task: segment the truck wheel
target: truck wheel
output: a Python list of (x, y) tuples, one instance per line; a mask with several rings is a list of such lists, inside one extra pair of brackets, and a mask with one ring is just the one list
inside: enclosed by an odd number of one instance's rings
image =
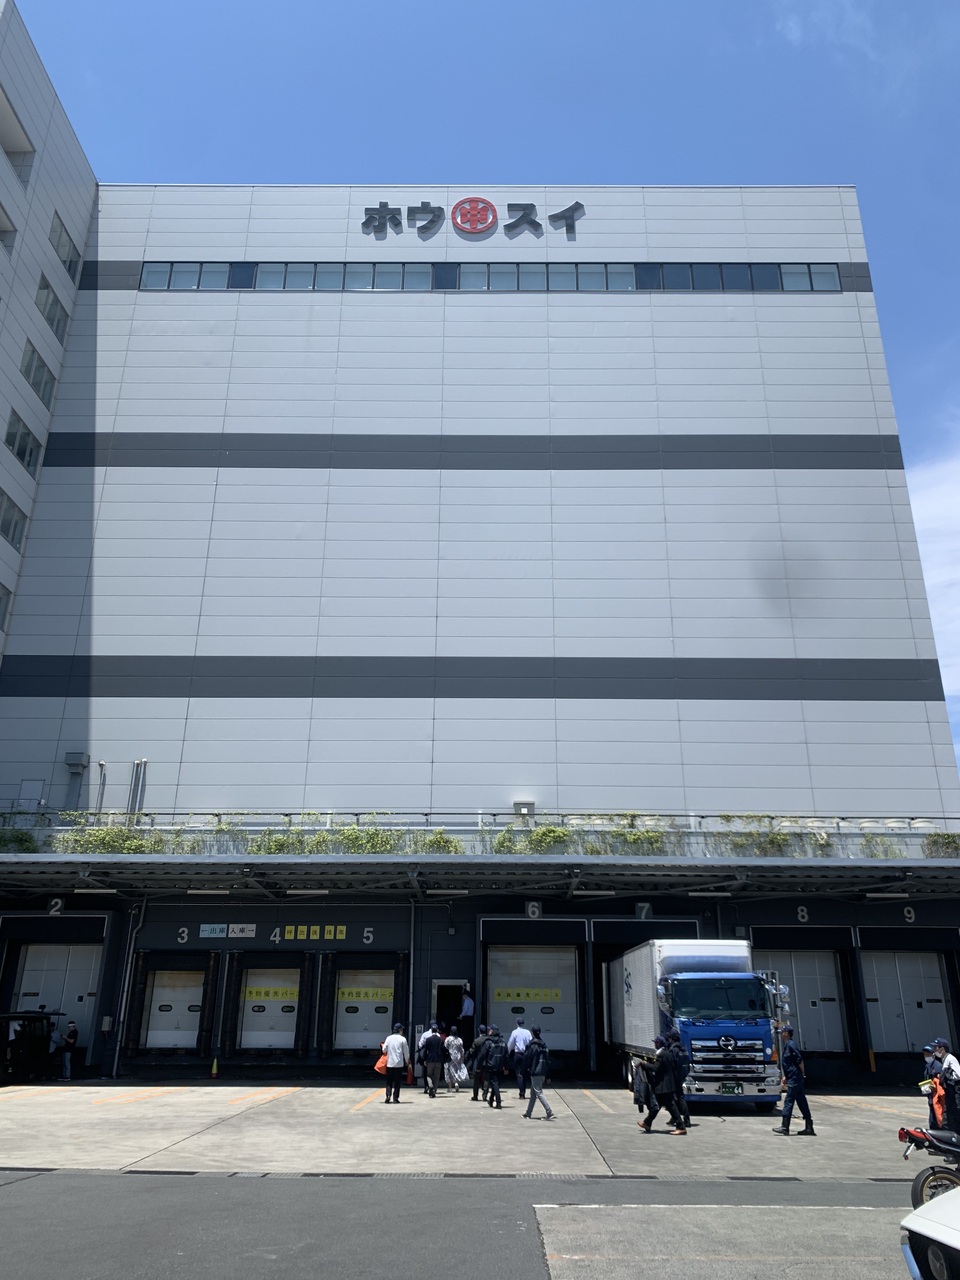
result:
[(776, 1101), (757, 1100), (754, 1105), (758, 1113), (767, 1115), (772, 1114), (775, 1110), (777, 1105)]
[(911, 1189), (911, 1206), (916, 1209), (947, 1191), (960, 1187), (960, 1172), (943, 1166), (925, 1168), (914, 1179)]

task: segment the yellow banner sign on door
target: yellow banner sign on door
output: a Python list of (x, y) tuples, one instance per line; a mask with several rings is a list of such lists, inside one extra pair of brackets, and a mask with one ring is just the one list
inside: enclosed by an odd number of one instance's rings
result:
[(395, 989), (389, 988), (339, 988), (338, 993), (338, 1002), (342, 1003), (349, 1002), (355, 1003), (368, 1002), (384, 1003), (392, 1001)]
[(538, 988), (532, 989), (502, 989), (495, 989), (493, 998), (495, 1002), (510, 1003), (548, 1003), (555, 1004), (560, 1003), (562, 998), (561, 989)]
[(245, 988), (244, 1001), (297, 1001), (299, 994), (298, 987), (278, 987), (257, 986)]

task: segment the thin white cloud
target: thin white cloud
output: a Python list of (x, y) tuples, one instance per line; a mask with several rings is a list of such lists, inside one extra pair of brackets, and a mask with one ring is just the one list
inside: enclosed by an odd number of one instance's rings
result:
[(877, 23), (878, 13), (886, 7), (881, 0), (807, 0), (800, 4), (795, 0), (778, 0), (776, 28), (793, 44), (822, 43), (855, 52), (873, 61), (879, 60)]
[(859, 91), (872, 98), (897, 102), (901, 110), (911, 110), (921, 103), (933, 65), (953, 58), (960, 43), (960, 10), (950, 6), (905, 4), (900, 0), (775, 0), (773, 15), (775, 32), (799, 50), (824, 51), (842, 65)]

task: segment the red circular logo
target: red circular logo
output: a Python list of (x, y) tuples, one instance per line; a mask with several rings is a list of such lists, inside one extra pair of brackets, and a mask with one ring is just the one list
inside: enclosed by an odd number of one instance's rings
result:
[(470, 197), (459, 200), (453, 207), (451, 214), (453, 225), (462, 231), (472, 234), (477, 234), (492, 228), (496, 224), (498, 216), (496, 208), (489, 200), (481, 197)]

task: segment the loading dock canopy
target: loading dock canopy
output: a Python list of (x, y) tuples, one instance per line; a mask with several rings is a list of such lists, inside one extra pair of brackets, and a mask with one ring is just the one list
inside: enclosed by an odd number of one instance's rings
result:
[(590, 859), (568, 855), (419, 855), (407, 858), (392, 856), (261, 856), (241, 858), (224, 855), (105, 855), (0, 853), (0, 893), (16, 899), (46, 894), (99, 893), (118, 899), (173, 896), (200, 891), (250, 901), (282, 901), (289, 896), (368, 895), (380, 898), (427, 901), (445, 897), (532, 896), (582, 900), (664, 894), (743, 899), (818, 895), (854, 899), (867, 894), (934, 898), (960, 894), (960, 858), (918, 859), (737, 858), (709, 859), (606, 856)]

